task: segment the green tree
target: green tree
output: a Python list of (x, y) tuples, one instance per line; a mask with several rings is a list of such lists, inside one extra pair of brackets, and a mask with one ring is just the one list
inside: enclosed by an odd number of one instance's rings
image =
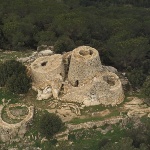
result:
[(54, 44), (56, 41), (56, 37), (55, 32), (54, 32), (50, 30), (46, 30), (48, 31), (44, 31), (38, 32), (36, 36), (35, 35), (35, 39), (38, 43), (38, 45), (54, 45)]
[(87, 43), (91, 42), (90, 41), (90, 35), (88, 27), (89, 23), (88, 22), (88, 18), (87, 20), (88, 16), (87, 13), (83, 13), (80, 11), (73, 11), (75, 12), (64, 14), (59, 15), (54, 19), (53, 26), (54, 30), (57, 36), (65, 36), (65, 35), (67, 36), (74, 41), (81, 40)]
[(132, 146), (132, 139), (128, 138), (123, 138), (125, 139), (122, 139), (116, 143), (112, 143), (110, 142), (100, 149), (101, 150), (138, 150)]
[(143, 72), (144, 73), (148, 75), (150, 75), (150, 58), (148, 59), (143, 60), (142, 64), (142, 68)]
[(21, 73), (24, 74), (26, 74), (26, 67), (21, 63), (15, 60), (9, 60), (5, 62), (0, 65), (0, 86), (4, 86), (6, 83), (8, 79), (9, 78), (13, 75), (17, 75)]
[(133, 87), (134, 88), (138, 88), (142, 87), (143, 84), (146, 78), (146, 76), (147, 75), (143, 74), (143, 71), (139, 69), (134, 69), (129, 73), (127, 73), (127, 76), (130, 82)]
[(132, 128), (127, 130), (126, 132), (127, 136), (131, 138), (133, 140), (132, 145), (137, 148), (143, 147), (147, 147), (148, 150), (148, 146), (150, 148), (149, 142), (150, 138), (150, 130), (149, 121), (148, 121), (144, 123), (135, 128), (136, 127), (132, 127)]
[(20, 19), (19, 21), (14, 20), (10, 22), (6, 22), (3, 27), (3, 32), (6, 39), (8, 40), (9, 44), (9, 49), (13, 48), (14, 49), (18, 50), (22, 49), (26, 47), (28, 47), (32, 48), (33, 44), (34, 46), (33, 40), (34, 42), (33, 37), (33, 33), (34, 35), (36, 31), (36, 27), (32, 24), (27, 22), (24, 22), (24, 21)]
[(55, 42), (54, 49), (54, 50), (56, 53), (60, 53), (70, 51), (74, 49), (75, 48), (75, 44), (74, 44), (73, 40), (72, 40), (68, 37), (66, 36), (64, 36), (60, 38)]
[(59, 131), (60, 131), (61, 128), (63, 124), (61, 119), (57, 115), (49, 113), (46, 111), (45, 110), (45, 114), (42, 115), (40, 121), (39, 126), (39, 130), (42, 136), (44, 136), (48, 139), (49, 139), (55, 134)]
[(143, 37), (136, 37), (138, 38), (134, 38), (128, 39), (124, 41), (112, 42), (108, 44), (108, 50), (110, 51), (111, 55), (110, 59), (114, 64), (116, 67), (121, 68), (126, 68), (128, 66), (136, 66), (138, 65), (144, 60), (147, 53), (149, 49), (148, 39)]
[(132, 143), (134, 141), (130, 138), (126, 138), (128, 137), (124, 138), (115, 143), (112, 143), (110, 142), (103, 147), (99, 149), (102, 150), (148, 150), (148, 148), (145, 144), (141, 144), (139, 148), (135, 148)]
[(31, 86), (31, 80), (27, 75), (27, 71), (25, 66), (21, 63), (15, 60), (9, 60), (5, 62), (0, 65), (0, 86), (6, 86), (6, 88), (10, 91), (14, 93), (20, 94), (27, 93), (29, 89)]
[(18, 94), (22, 94), (27, 93), (29, 89), (31, 86), (31, 79), (25, 74), (17, 74), (19, 75), (14, 75), (12, 76), (7, 80), (6, 87), (10, 92)]
[(146, 97), (150, 97), (150, 76), (147, 76), (147, 77), (143, 85), (142, 90), (142, 91)]

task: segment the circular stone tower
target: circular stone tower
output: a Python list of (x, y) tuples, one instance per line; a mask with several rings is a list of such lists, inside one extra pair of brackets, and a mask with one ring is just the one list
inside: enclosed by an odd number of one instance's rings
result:
[(35, 86), (38, 88), (38, 87), (43, 88), (41, 87), (46, 87), (47, 85), (51, 85), (51, 82), (57, 80), (55, 79), (61, 78), (63, 80), (65, 75), (64, 72), (64, 67), (63, 62), (62, 55), (58, 54), (54, 54), (56, 55), (48, 56), (41, 57), (35, 60), (31, 65), (31, 74), (34, 85)]
[(80, 46), (72, 51), (71, 59), (69, 69), (68, 75), (68, 79), (73, 86), (78, 86), (83, 83), (87, 80), (89, 80), (95, 76), (96, 74), (102, 70), (102, 67), (98, 51), (95, 49), (91, 47), (87, 46)]

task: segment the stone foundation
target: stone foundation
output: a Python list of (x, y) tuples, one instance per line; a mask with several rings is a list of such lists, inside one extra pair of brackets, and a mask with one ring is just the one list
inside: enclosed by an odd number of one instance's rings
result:
[[(11, 141), (9, 140), (14, 139), (14, 137), (18, 136), (19, 138), (23, 138), (25, 133), (26, 133), (27, 129), (28, 122), (29, 124), (31, 120), (32, 120), (34, 112), (34, 107), (32, 106), (31, 105), (28, 109), (28, 113), (23, 120), (18, 123), (14, 124), (10, 124), (4, 121), (1, 116), (2, 110), (4, 106), (0, 105), (0, 141), (4, 142)], [(14, 103), (14, 107), (17, 106), (15, 105), (20, 106), (20, 104), (15, 104)], [(9, 118), (10, 117), (14, 116), (12, 114), (9, 116), (9, 113), (8, 116)], [(13, 107), (12, 104), (11, 107)]]

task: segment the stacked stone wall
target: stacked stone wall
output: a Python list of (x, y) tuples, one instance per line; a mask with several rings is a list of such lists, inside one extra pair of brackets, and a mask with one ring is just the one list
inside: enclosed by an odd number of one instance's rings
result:
[(68, 75), (68, 79), (73, 86), (77, 86), (83, 83), (84, 83), (85, 80), (89, 79), (89, 80), (93, 78), (98, 71), (99, 73), (102, 69), (102, 67), (99, 55), (97, 51), (95, 49), (88, 46), (82, 46), (73, 50), (71, 57), (71, 61), (70, 63)]
[(32, 106), (31, 106), (27, 109), (29, 110), (28, 114), (21, 122), (14, 124), (10, 124), (4, 121), (3, 120), (1, 116), (2, 110), (4, 106), (0, 105), (0, 141), (5, 142), (6, 142), (12, 139), (18, 135), (21, 138), (23, 138), (25, 133), (26, 133), (27, 129), (28, 122), (29, 124), (33, 118), (34, 111), (34, 107)]
[(102, 67), (99, 54), (97, 50), (91, 47), (87, 46), (80, 46), (72, 51), (63, 55), (57, 54), (51, 56), (47, 56), (39, 58), (31, 64), (31, 72), (34, 85), (38, 88), (44, 88), (49, 85), (52, 90), (52, 94), (54, 98), (60, 99), (63, 101), (82, 103), (87, 106), (93, 105), (97, 105), (101, 104), (114, 106), (122, 102), (124, 98), (124, 94), (123, 92), (122, 85), (119, 78), (116, 74), (111, 72), (103, 66)]
[(39, 58), (31, 64), (31, 74), (34, 86), (36, 86), (38, 88), (42, 88), (42, 87), (44, 88), (49, 85), (51, 85), (51, 82), (56, 80), (59, 79), (63, 80), (65, 76), (63, 60), (62, 59), (62, 55), (58, 54), (54, 54), (56, 55), (41, 57)]
[[(110, 105), (114, 106), (121, 103), (123, 101), (124, 97), (124, 95), (121, 83), (117, 75), (113, 74), (115, 73), (104, 72), (99, 74), (91, 80), (90, 80), (84, 84), (83, 84), (79, 87), (72, 87), (68, 88), (68, 89), (62, 98), (64, 100), (85, 104), (87, 106), (103, 104), (104, 105)], [(103, 79), (104, 76), (110, 76), (114, 78), (114, 85), (111, 85), (104, 80)]]

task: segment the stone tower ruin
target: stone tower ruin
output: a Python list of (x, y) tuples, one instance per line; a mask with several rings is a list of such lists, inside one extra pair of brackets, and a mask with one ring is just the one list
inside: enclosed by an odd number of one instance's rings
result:
[(31, 65), (31, 74), (33, 82), (33, 86), (37, 88), (38, 89), (43, 89), (48, 86), (50, 86), (52, 89), (53, 95), (56, 99), (58, 97), (59, 91), (62, 85), (62, 83), (64, 80), (65, 74), (64, 70), (64, 66), (63, 62), (62, 55), (58, 54), (55, 54), (51, 56), (47, 56), (41, 57), (35, 60)]
[(42, 86), (46, 86), (48, 85), (57, 78), (60, 77), (61, 77), (63, 80), (65, 75), (64, 72), (64, 67), (62, 57), (62, 55), (58, 54), (54, 54), (56, 55), (41, 57), (35, 60), (31, 65), (31, 71), (33, 76), (32, 77), (34, 84), (37, 84), (35, 85), (40, 87)]
[(80, 84), (84, 83), (85, 80), (91, 80), (96, 74), (98, 72), (102, 70), (102, 67), (98, 51), (96, 49), (86, 46), (81, 46), (83, 47), (79, 47), (73, 50), (71, 56), (71, 60), (69, 68), (68, 77), (69, 82), (74, 86), (78, 86)]
[(38, 89), (43, 89), (48, 86), (52, 89), (52, 93), (53, 97), (59, 100), (67, 102), (74, 102), (86, 105), (86, 106), (102, 104), (106, 105), (110, 105), (114, 106), (122, 102), (124, 98), (124, 94), (123, 92), (122, 85), (119, 78), (116, 74), (111, 72), (107, 70), (105, 66), (102, 66), (100, 59), (99, 54), (97, 50), (91, 47), (87, 46), (81, 46), (68, 53), (62, 54), (64, 55), (56, 54), (49, 56), (41, 57), (34, 61), (31, 65), (31, 73), (33, 81), (33, 85)]

